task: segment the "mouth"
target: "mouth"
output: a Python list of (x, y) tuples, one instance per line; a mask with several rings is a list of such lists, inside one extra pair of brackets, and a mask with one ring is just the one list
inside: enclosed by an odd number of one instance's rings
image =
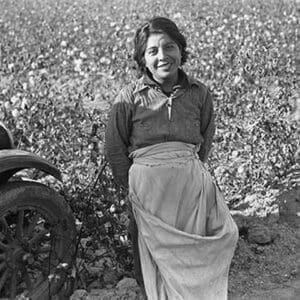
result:
[(171, 63), (167, 62), (163, 62), (165, 63), (161, 63), (156, 67), (159, 68), (169, 68), (171, 65)]

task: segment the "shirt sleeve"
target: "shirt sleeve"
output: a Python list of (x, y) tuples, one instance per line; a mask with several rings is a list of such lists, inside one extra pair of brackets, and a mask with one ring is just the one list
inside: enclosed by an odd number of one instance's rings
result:
[(118, 95), (110, 113), (109, 118), (107, 125), (105, 138), (106, 138), (105, 150), (106, 152), (106, 158), (110, 165), (115, 182), (119, 185), (126, 188), (128, 187), (128, 172), (130, 167), (132, 163), (128, 156), (128, 149), (131, 130), (132, 110), (132, 105), (130, 101), (131, 96), (128, 88), (124, 88)]
[(213, 101), (211, 93), (207, 90), (207, 91), (201, 111), (201, 133), (204, 139), (203, 143), (201, 145), (199, 152), (199, 157), (201, 161), (206, 162), (208, 158), (210, 150), (212, 145), (213, 139), (215, 132), (215, 118), (214, 114)]

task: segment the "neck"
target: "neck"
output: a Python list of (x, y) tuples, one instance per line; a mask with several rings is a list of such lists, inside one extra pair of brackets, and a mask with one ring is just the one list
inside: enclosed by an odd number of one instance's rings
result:
[(178, 81), (173, 81), (175, 82), (164, 82), (160, 84), (163, 91), (168, 93), (171, 92), (172, 92), (173, 88), (173, 87), (176, 83)]
[(175, 74), (177, 75), (171, 78), (166, 78), (165, 80), (161, 80), (159, 81), (154, 78), (160, 85), (163, 91), (168, 93), (173, 91), (173, 87), (178, 81), (178, 74)]

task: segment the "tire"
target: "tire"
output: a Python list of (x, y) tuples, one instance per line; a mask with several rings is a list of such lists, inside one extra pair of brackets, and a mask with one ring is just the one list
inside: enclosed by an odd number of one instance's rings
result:
[(14, 299), (21, 295), (37, 300), (48, 299), (59, 292), (73, 263), (74, 255), (76, 231), (74, 219), (70, 208), (65, 201), (62, 196), (50, 188), (42, 184), (28, 181), (16, 181), (0, 186), (0, 298), (7, 298)]

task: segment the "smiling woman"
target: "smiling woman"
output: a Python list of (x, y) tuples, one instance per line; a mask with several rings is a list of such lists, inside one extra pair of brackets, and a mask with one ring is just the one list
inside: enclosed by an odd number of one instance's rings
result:
[(146, 47), (145, 56), (145, 64), (146, 68), (150, 71), (153, 77), (161, 86), (163, 90), (168, 93), (172, 91), (173, 86), (177, 83), (178, 77), (178, 68), (181, 64), (181, 52), (179, 46), (165, 33), (158, 33), (149, 36)]
[(156, 17), (147, 22), (137, 30), (135, 37), (135, 52), (134, 57), (143, 76), (121, 90), (112, 108), (106, 132), (106, 144), (107, 156), (116, 182), (129, 190), (129, 197), (133, 212), (130, 228), (134, 254), (136, 279), (145, 290), (147, 297), (152, 300), (171, 299), (191, 299), (226, 299), (229, 267), (238, 237), (237, 228), (229, 212), (224, 199), (204, 165), (208, 157), (215, 129), (212, 97), (207, 87), (199, 81), (190, 77), (183, 71), (182, 66), (187, 59), (186, 42), (175, 23), (166, 18)]
[(135, 49), (134, 58), (142, 72), (147, 72), (147, 70), (151, 73), (153, 77), (162, 87), (169, 88), (177, 83), (178, 76), (178, 68), (186, 62), (187, 56), (186, 46), (187, 46), (185, 38), (179, 31), (175, 23), (171, 22), (166, 18), (157, 17), (153, 19), (137, 30), (135, 38)]

